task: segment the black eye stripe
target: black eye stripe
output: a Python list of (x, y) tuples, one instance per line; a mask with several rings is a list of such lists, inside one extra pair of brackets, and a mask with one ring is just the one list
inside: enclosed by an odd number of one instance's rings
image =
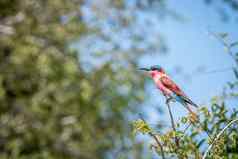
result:
[(155, 71), (155, 70), (160, 71), (163, 69), (159, 66), (152, 66), (151, 65), (150, 70)]
[(157, 68), (151, 68), (151, 70), (154, 70), (152, 71), (157, 70), (159, 71), (160, 69)]

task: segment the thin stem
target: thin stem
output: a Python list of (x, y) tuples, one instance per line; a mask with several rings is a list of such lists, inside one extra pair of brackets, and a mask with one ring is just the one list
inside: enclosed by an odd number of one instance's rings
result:
[[(176, 129), (174, 120), (171, 109), (169, 103), (169, 99), (167, 99), (166, 104), (168, 108), (171, 121), (171, 124), (174, 132), (176, 132)], [(178, 150), (179, 146), (179, 140), (175, 134), (175, 142)]]
[(149, 135), (154, 138), (154, 139), (159, 147), (160, 147), (162, 158), (163, 159), (165, 159), (164, 150), (163, 151), (163, 146), (160, 142), (156, 135), (151, 132), (149, 132)]
[(226, 125), (218, 134), (213, 141), (209, 146), (203, 156), (202, 159), (205, 159), (207, 156), (209, 152), (212, 148), (213, 146), (220, 137), (225, 131), (226, 129), (230, 127), (233, 123), (238, 121), (238, 119), (234, 119), (236, 120), (233, 120)]
[(225, 40), (220, 37), (220, 36), (213, 32), (209, 30), (208, 29), (208, 33), (216, 38), (221, 44), (227, 48), (228, 53), (233, 59), (236, 63), (237, 65), (236, 57), (234, 56), (232, 50), (231, 52), (231, 48), (229, 44), (227, 44)]
[[(153, 138), (154, 138), (154, 139), (159, 147), (160, 147), (162, 158), (162, 159), (166, 159), (165, 156), (163, 148), (163, 146), (155, 134), (151, 132), (147, 133)], [(146, 122), (142, 115), (140, 113), (140, 117), (142, 121), (143, 120), (146, 124)]]

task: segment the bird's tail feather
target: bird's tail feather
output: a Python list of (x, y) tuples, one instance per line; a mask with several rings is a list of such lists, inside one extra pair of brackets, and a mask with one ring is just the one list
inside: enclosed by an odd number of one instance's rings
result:
[(196, 107), (197, 105), (193, 103), (190, 99), (184, 96), (182, 96), (176, 95), (175, 98), (175, 100), (182, 104), (185, 108), (189, 111), (191, 120), (195, 122), (198, 121), (198, 117), (197, 113), (196, 113), (191, 109), (190, 105), (192, 105)]
[(200, 107), (196, 104), (191, 100), (187, 97), (185, 96), (180, 96), (178, 97), (182, 98), (183, 101), (197, 108)]

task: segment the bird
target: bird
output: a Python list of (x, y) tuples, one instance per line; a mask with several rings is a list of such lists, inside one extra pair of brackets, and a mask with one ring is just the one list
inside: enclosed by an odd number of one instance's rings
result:
[(148, 68), (141, 68), (139, 69), (145, 71), (149, 72), (150, 75), (154, 82), (156, 86), (162, 93), (165, 97), (166, 99), (166, 103), (167, 103), (171, 100), (176, 101), (183, 105), (192, 115), (195, 121), (196, 119), (197, 121), (197, 114), (192, 110), (191, 106), (198, 108), (199, 106), (192, 101), (181, 89), (166, 73), (164, 69), (159, 65), (154, 65)]

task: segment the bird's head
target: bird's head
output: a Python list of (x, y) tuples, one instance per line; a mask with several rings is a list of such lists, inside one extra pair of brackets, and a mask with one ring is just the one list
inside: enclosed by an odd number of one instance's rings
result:
[(141, 68), (139, 69), (145, 71), (149, 72), (149, 74), (153, 76), (159, 73), (165, 73), (162, 67), (158, 65), (154, 65), (148, 68)]

